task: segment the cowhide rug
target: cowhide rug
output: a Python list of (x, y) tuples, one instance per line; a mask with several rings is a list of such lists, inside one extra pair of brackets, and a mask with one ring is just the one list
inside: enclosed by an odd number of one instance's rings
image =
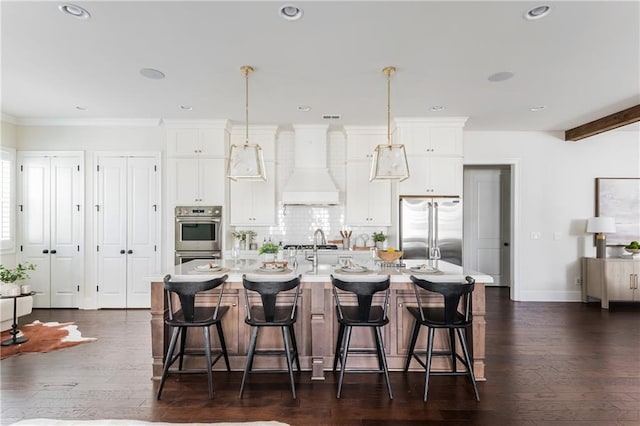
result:
[[(82, 343), (91, 342), (97, 340), (96, 338), (90, 338), (82, 337), (78, 327), (73, 322), (65, 323), (51, 322), (43, 323), (37, 320), (32, 323), (19, 327), (21, 334), (28, 338), (27, 342), (20, 344), (0, 347), (0, 359), (27, 352), (49, 352), (55, 350), (71, 347)], [(12, 338), (9, 330), (1, 333), (1, 340), (4, 341)]]

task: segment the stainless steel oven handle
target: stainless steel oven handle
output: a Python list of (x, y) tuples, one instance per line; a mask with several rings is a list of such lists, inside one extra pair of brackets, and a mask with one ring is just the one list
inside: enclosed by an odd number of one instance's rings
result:
[(219, 223), (222, 221), (218, 218), (205, 218), (183, 217), (177, 217), (175, 222), (182, 223)]

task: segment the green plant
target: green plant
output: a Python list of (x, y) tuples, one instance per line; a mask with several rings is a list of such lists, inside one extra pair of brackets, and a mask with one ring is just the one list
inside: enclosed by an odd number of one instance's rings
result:
[(376, 242), (384, 242), (386, 239), (386, 237), (384, 233), (382, 232), (374, 232), (372, 235), (373, 240)]
[(8, 283), (12, 283), (18, 280), (23, 280), (29, 278), (27, 271), (36, 269), (36, 265), (26, 262), (23, 264), (19, 264), (14, 268), (7, 268), (3, 265), (0, 265), (0, 281)]
[(273, 254), (277, 253), (279, 249), (278, 245), (271, 243), (268, 242), (263, 245), (259, 248), (259, 254), (270, 253), (268, 254)]
[(232, 236), (239, 240), (244, 241), (248, 239), (250, 240), (258, 234), (254, 231), (250, 230), (240, 230), (236, 231), (232, 231)]

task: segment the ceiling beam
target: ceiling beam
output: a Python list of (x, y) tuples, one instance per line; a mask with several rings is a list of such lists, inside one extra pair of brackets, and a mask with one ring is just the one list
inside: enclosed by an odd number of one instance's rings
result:
[(615, 113), (574, 128), (569, 130), (565, 131), (565, 141), (576, 141), (601, 133), (620, 127), (640, 121), (640, 105), (637, 105)]

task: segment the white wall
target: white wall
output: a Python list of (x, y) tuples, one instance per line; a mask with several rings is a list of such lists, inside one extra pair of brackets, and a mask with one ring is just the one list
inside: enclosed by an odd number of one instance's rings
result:
[[(564, 142), (562, 133), (520, 132), (464, 132), (464, 164), (515, 164), (517, 185), (515, 189), (518, 203), (514, 241), (519, 267), (514, 278), (514, 299), (525, 301), (580, 301), (580, 287), (574, 282), (580, 275), (580, 257), (585, 256), (596, 256), (592, 236), (584, 233), (587, 219), (595, 214), (595, 177), (640, 177), (640, 133), (633, 131), (615, 131), (591, 137), (578, 142)], [(531, 232), (539, 232), (542, 238), (535, 240), (531, 239)]]
[[(519, 268), (515, 271), (514, 294), (516, 300), (580, 300), (580, 287), (574, 283), (579, 274), (579, 259), (583, 256), (595, 256), (595, 250), (591, 236), (584, 233), (586, 219), (595, 213), (595, 177), (640, 177), (640, 134), (636, 131), (613, 131), (577, 142), (563, 142), (561, 133), (483, 131), (479, 132), (466, 131), (464, 138), (465, 164), (515, 164), (516, 169), (518, 213), (514, 242)], [(87, 170), (91, 170), (92, 151), (162, 151), (164, 160), (166, 141), (164, 128), (155, 126), (18, 126), (2, 123), (2, 143), (14, 141), (18, 150), (86, 150)], [(295, 238), (307, 237), (309, 231), (298, 224), (312, 212), (299, 210), (313, 208), (297, 207), (277, 227), (260, 230), (261, 234), (272, 233), (275, 237), (279, 234)], [(278, 147), (278, 189), (283, 184), (292, 166), (293, 151), (293, 137), (285, 132)], [(344, 189), (344, 152), (329, 155), (330, 169), (339, 187)], [(342, 206), (327, 208), (331, 227), (328, 238), (335, 238), (343, 220)], [(344, 150), (344, 142), (334, 134), (329, 144), (331, 150)], [(87, 173), (86, 187), (89, 192), (93, 186), (91, 173)], [(87, 218), (87, 239), (91, 236), (91, 218)], [(541, 238), (537, 240), (530, 239), (531, 232), (541, 232)], [(162, 234), (163, 245), (174, 236)], [(91, 203), (92, 195), (88, 192), (86, 200)], [(166, 170), (163, 164), (163, 189)]]

